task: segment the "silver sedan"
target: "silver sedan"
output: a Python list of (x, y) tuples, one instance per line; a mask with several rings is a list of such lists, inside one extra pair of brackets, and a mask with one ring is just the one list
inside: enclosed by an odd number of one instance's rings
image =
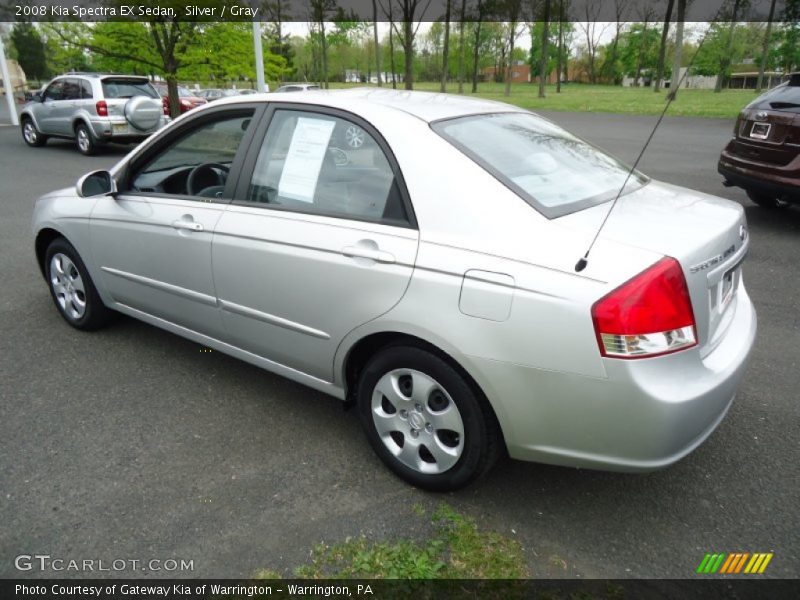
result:
[[(740, 205), (632, 173), (618, 161), (539, 116), (505, 104), (425, 93), (352, 90), (279, 96), (261, 95), (221, 100), (183, 116), (139, 146), (110, 171), (86, 174), (75, 187), (51, 193), (37, 200), (33, 222), (37, 260), (59, 312), (77, 330), (96, 330), (120, 312), (302, 383), (356, 406), (371, 445), (392, 471), (412, 484), (432, 490), (458, 489), (488, 470), (504, 450), (515, 459), (610, 470), (647, 471), (671, 465), (701, 444), (724, 418), (743, 375), (756, 332), (756, 315), (743, 283), (741, 265), (750, 244)], [(577, 272), (575, 264), (599, 230), (587, 268)], [(346, 140), (354, 126), (364, 134), (357, 148)], [(604, 228), (599, 229), (620, 189), (622, 193)]]

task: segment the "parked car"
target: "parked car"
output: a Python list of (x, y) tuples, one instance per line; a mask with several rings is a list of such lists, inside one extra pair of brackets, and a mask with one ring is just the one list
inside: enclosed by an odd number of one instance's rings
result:
[(722, 152), (717, 169), (725, 178), (726, 185), (734, 185), (745, 189), (749, 198), (761, 207), (774, 208), (800, 202), (800, 73), (793, 73), (788, 80), (763, 94), (745, 107), (736, 120), (733, 137)]
[(85, 155), (94, 154), (100, 145), (107, 143), (133, 143), (142, 141), (169, 121), (163, 108), (157, 92), (145, 77), (128, 76), (94, 73), (74, 73), (54, 78), (41, 92), (35, 92), (31, 101), (24, 106), (20, 115), (21, 130), (24, 141), (30, 146), (38, 147), (44, 145), (49, 138), (74, 139), (80, 152)]
[[(91, 331), (107, 324), (118, 311), (355, 404), (370, 443), (389, 468), (412, 484), (432, 490), (458, 489), (488, 470), (505, 448), (513, 459), (622, 471), (646, 471), (669, 466), (699, 446), (724, 418), (744, 373), (756, 331), (756, 315), (743, 283), (741, 265), (749, 246), (744, 211), (737, 203), (649, 179), (538, 115), (501, 103), (419, 92), (346, 90), (333, 93), (222, 99), (168, 126), (108, 171), (90, 172), (73, 188), (50, 193), (36, 201), (33, 219), (36, 258), (59, 313), (74, 328)], [(331, 139), (354, 124), (368, 138), (341, 164)], [(575, 261), (584, 253), (625, 181), (625, 189), (599, 236), (587, 267), (576, 273)]]
[(307, 83), (289, 83), (281, 86), (274, 91), (277, 93), (291, 92), (306, 91), (319, 90), (321, 89), (319, 85)]
[[(180, 108), (180, 115), (209, 102), (204, 98), (194, 95), (189, 89), (182, 86), (178, 86), (178, 93)], [(168, 93), (168, 86), (163, 83), (156, 83), (155, 87), (162, 98), (165, 113), (170, 115), (170, 107)]]
[(205, 99), (209, 102), (225, 97), (226, 95), (222, 89), (216, 88), (212, 88), (198, 91), (198, 96)]

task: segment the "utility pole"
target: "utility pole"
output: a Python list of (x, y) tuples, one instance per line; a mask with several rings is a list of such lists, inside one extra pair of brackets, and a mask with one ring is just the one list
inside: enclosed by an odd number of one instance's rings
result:
[(7, 64), (6, 59), (2, 36), (0, 36), (0, 67), (4, 84), (5, 93), (12, 125), (18, 126), (19, 122), (13, 94), (13, 87)]

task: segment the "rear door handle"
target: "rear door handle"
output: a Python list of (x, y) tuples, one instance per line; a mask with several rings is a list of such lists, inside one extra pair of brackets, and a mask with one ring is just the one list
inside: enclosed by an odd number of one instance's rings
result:
[(205, 230), (202, 224), (197, 222), (180, 219), (172, 222), (172, 227), (176, 229), (181, 229), (199, 232)]
[(396, 262), (395, 256), (388, 252), (382, 251), (376, 248), (372, 248), (363, 246), (355, 245), (357, 246), (349, 246), (342, 249), (342, 255), (349, 257), (370, 259), (380, 263), (391, 264)]

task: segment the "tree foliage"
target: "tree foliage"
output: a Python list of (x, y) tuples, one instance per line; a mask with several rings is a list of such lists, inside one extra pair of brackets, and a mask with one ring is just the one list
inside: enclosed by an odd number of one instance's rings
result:
[(11, 33), (11, 40), (19, 63), (28, 78), (41, 79), (47, 77), (48, 73), (46, 58), (45, 45), (37, 28), (32, 23), (20, 22), (15, 25)]

